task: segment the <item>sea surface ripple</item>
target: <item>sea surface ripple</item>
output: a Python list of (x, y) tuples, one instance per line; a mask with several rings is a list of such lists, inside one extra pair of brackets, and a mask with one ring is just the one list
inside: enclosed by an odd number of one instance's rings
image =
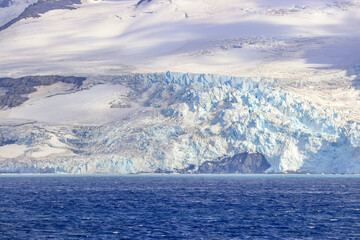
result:
[(271, 176), (262, 175), (170, 176), (46, 176), (1, 175), (0, 180), (0, 239), (137, 239), (360, 239), (360, 176), (287, 176), (283, 175)]

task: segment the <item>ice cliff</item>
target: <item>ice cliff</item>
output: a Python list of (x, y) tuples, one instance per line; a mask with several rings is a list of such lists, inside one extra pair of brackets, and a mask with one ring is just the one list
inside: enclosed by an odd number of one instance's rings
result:
[[(172, 171), (193, 166), (195, 170), (205, 162), (221, 157), (232, 156), (242, 153), (257, 153), (263, 155), (271, 166), (266, 172), (360, 173), (360, 122), (354, 117), (359, 111), (359, 106), (354, 106), (350, 109), (336, 105), (323, 106), (315, 95), (319, 82), (295, 83), (296, 89), (291, 84), (271, 79), (234, 77), (202, 74), (178, 73), (169, 72), (164, 73), (101, 77), (96, 80), (84, 82), (90, 90), (100, 84), (110, 87), (119, 86), (127, 91), (124, 95), (114, 95), (107, 107), (114, 112), (127, 112), (101, 124), (64, 124), (52, 122), (30, 121), (21, 124), (9, 123), (0, 126), (0, 171), (5, 172), (130, 173), (164, 171)], [(358, 99), (359, 95), (355, 77), (348, 81), (338, 83), (347, 91), (352, 91)], [(13, 155), (1, 153), (20, 146), (22, 152)], [(334, 89), (333, 85), (320, 84), (322, 93)], [(352, 74), (358, 75), (358, 68)], [(100, 96), (94, 96), (95, 102)], [(93, 115), (100, 114), (94, 110)]]

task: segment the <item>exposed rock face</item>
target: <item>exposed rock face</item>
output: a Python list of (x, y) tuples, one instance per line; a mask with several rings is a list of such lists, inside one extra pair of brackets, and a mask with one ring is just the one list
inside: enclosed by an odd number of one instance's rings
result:
[(237, 154), (231, 157), (222, 158), (214, 161), (207, 161), (201, 164), (197, 172), (200, 173), (207, 173), (211, 174), (224, 173), (241, 173), (245, 174), (256, 173), (263, 173), (271, 166), (267, 161), (264, 156), (258, 153), (247, 153), (243, 153)]
[[(38, 2), (33, 4), (29, 6), (17, 17), (13, 19), (4, 25), (0, 27), (0, 31), (7, 29), (9, 27), (22, 19), (31, 18), (36, 18), (40, 17), (40, 14), (43, 14), (49, 11), (57, 9), (76, 9), (70, 5), (77, 4), (81, 4), (81, 0), (39, 0)], [(2, 1), (0, 1), (0, 8), (2, 5), (8, 4), (6, 5), (7, 7), (9, 3), (5, 0)]]
[(3, 146), (16, 143), (16, 140), (7, 139), (0, 135), (0, 147)]
[(11, 0), (0, 0), (0, 8), (4, 8), (9, 6), (11, 4)]
[(136, 8), (137, 7), (143, 3), (146, 2), (151, 2), (151, 0), (141, 0), (136, 4)]
[(5, 95), (0, 96), (0, 108), (8, 107), (10, 108), (18, 106), (28, 100), (27, 95), (31, 93), (36, 92), (36, 88), (34, 87), (41, 86), (48, 86), (53, 84), (57, 82), (61, 82), (73, 84), (78, 88), (82, 85), (82, 82), (87, 78), (81, 77), (75, 77), (71, 76), (67, 77), (59, 76), (25, 76), (27, 77), (16, 78), (18, 79), (10, 78), (0, 78), (0, 87), (6, 89), (7, 91)]

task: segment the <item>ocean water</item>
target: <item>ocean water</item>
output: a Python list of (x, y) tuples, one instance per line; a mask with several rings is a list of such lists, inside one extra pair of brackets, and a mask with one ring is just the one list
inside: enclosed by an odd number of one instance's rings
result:
[(51, 175), (31, 176), (15, 175), (11, 176), (1, 175), (0, 180), (0, 239), (175, 239), (360, 239), (360, 176), (249, 175), (181, 176), (61, 176)]

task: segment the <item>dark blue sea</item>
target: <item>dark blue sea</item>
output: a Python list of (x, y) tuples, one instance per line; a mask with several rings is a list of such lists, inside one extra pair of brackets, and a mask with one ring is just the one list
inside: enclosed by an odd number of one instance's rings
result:
[(3, 174), (0, 178), (0, 239), (184, 239), (360, 239), (360, 176), (255, 175), (169, 176), (66, 176), (47, 175), (33, 176), (14, 175), (9, 176)]

